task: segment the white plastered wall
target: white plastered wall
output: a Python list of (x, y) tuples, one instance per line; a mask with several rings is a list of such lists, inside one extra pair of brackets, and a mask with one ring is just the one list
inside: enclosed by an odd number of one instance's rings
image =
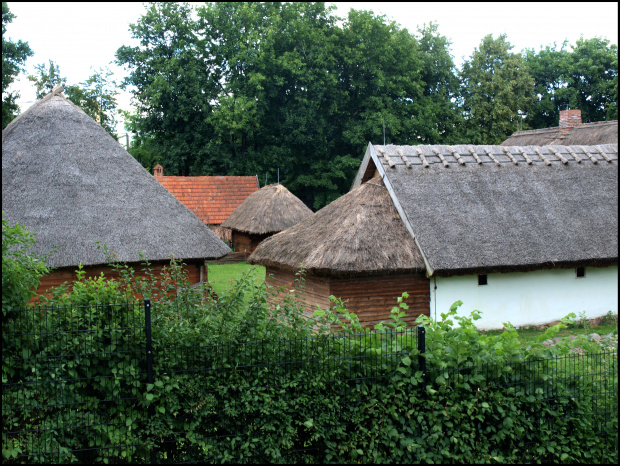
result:
[(441, 319), (441, 313), (448, 312), (451, 305), (460, 299), (464, 303), (458, 310), (458, 315), (469, 315), (470, 311), (475, 309), (482, 312), (482, 319), (474, 322), (479, 329), (501, 329), (504, 322), (510, 321), (516, 327), (542, 324), (558, 320), (572, 312), (579, 317), (584, 310), (588, 319), (605, 315), (610, 311), (614, 314), (618, 314), (618, 265), (608, 267), (585, 267), (585, 277), (576, 279), (576, 268), (513, 273), (496, 273), (487, 275), (488, 284), (478, 286), (478, 275), (471, 275), (447, 277), (432, 277), (430, 281), (431, 293), (431, 317)]

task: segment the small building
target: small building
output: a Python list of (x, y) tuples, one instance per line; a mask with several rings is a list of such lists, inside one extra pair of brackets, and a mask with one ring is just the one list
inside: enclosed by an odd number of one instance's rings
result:
[(152, 176), (111, 136), (96, 122), (62, 94), (62, 87), (58, 87), (11, 122), (2, 132), (2, 209), (9, 224), (19, 223), (36, 234), (34, 252), (45, 254), (56, 248), (46, 263), (55, 269), (42, 279), (38, 290), (39, 294), (53, 286), (75, 279), (75, 271), (80, 263), (88, 276), (96, 276), (103, 272), (109, 277), (115, 276), (101, 247), (104, 243), (113, 257), (130, 264), (140, 276), (141, 253), (149, 259), (156, 274), (174, 258), (183, 259), (191, 284), (208, 279), (204, 260), (223, 257), (231, 250), (189, 210), (173, 196)]
[[(293, 271), (302, 265), (310, 274), (334, 277), (338, 270), (331, 263), (341, 261), (361, 264), (384, 260), (396, 264), (393, 249), (409, 251), (413, 240), (417, 255), (397, 266), (415, 277), (409, 285), (402, 280), (395, 287), (387, 303), (365, 310), (359, 319), (371, 323), (383, 317), (403, 291), (408, 292), (411, 300), (425, 303), (423, 309), (413, 306), (412, 314), (427, 313), (436, 320), (457, 300), (464, 302), (458, 313), (467, 315), (473, 308), (483, 311), (483, 318), (475, 323), (481, 329), (501, 328), (508, 321), (517, 326), (542, 324), (557, 320), (572, 312), (591, 318), (618, 312), (618, 161), (617, 144), (591, 146), (472, 146), (468, 145), (382, 146), (369, 145), (353, 185), (352, 191), (299, 225), (264, 242), (250, 257), (250, 262), (265, 264), (274, 284), (294, 284)], [(393, 209), (397, 217), (387, 231), (383, 227), (385, 217), (360, 214), (354, 208), (338, 210), (339, 219), (321, 214), (369, 185), (374, 190), (379, 179), (385, 187), (386, 211)], [(334, 288), (318, 287), (313, 277), (305, 297), (310, 307), (326, 305), (326, 292), (348, 299)], [(370, 267), (365, 282), (350, 283), (360, 292), (385, 279), (383, 273)], [(389, 235), (396, 223), (408, 233), (395, 238)], [(319, 266), (312, 265), (324, 256), (333, 258)], [(360, 309), (352, 296), (350, 304), (352, 310)], [(373, 237), (372, 247), (363, 241)], [(348, 237), (348, 231), (360, 232)]]
[(232, 246), (235, 251), (251, 254), (263, 240), (275, 234), (288, 229), (308, 217), (312, 215), (312, 211), (298, 198), (281, 184), (268, 185), (253, 193), (236, 209), (221, 226), (232, 231)]
[(221, 239), (230, 243), (231, 239), (230, 230), (222, 228), (222, 223), (253, 193), (259, 190), (258, 178), (254, 176), (164, 176), (162, 166), (158, 164), (154, 168), (154, 176), (167, 190), (189, 209)]
[(552, 145), (583, 145), (614, 144), (618, 144), (618, 121), (614, 120), (589, 123), (582, 123), (581, 114), (581, 110), (569, 110), (560, 110), (560, 115), (559, 126), (549, 128), (523, 131), (514, 133), (501, 144), (503, 146), (520, 146), (535, 145), (539, 146)]
[[(250, 256), (249, 263), (265, 265), (267, 285), (276, 290), (283, 286), (284, 294), (299, 285), (297, 273), (303, 265), (305, 272), (300, 302), (306, 315), (311, 316), (318, 305), (326, 309), (330, 304), (330, 294), (348, 301), (348, 308), (356, 313), (364, 324), (370, 326), (389, 318), (392, 306), (396, 305), (396, 298), (407, 290), (411, 297), (406, 301), (410, 308), (408, 320), (411, 324), (420, 313), (428, 314), (430, 295), (423, 260), (414, 242), (402, 222), (381, 179), (375, 178), (336, 200), (291, 228), (265, 240)], [(267, 298), (271, 303), (278, 304), (284, 295), (280, 292)]]

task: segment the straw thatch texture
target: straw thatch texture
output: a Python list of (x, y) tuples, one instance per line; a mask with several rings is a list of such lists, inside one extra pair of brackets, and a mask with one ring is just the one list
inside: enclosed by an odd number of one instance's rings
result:
[[(528, 270), (562, 266), (615, 264), (618, 258), (618, 150), (616, 144), (596, 146), (537, 146), (515, 147), (485, 146), (370, 146), (355, 183), (360, 182), (370, 163), (378, 164), (384, 173), (395, 200), (401, 207), (408, 222), (429, 265), (428, 272), (446, 275), (480, 272)], [(392, 167), (382, 151), (395, 163)]]
[(540, 146), (547, 145), (585, 145), (608, 144), (618, 144), (618, 120), (606, 121), (590, 123), (585, 123), (571, 128), (570, 131), (564, 132), (558, 127), (517, 132), (514, 133), (500, 145), (505, 146), (536, 145)]
[(23, 224), (27, 229), (37, 232), (35, 251), (45, 253), (58, 246), (57, 250), (48, 262), (53, 267), (102, 264), (106, 262), (102, 250), (96, 250), (96, 241), (103, 243), (121, 260), (132, 262), (140, 261), (139, 251), (143, 251), (150, 260), (167, 260), (172, 255), (184, 259), (218, 258), (228, 253), (230, 249), (212, 233), (197, 217), (177, 200), (100, 126), (80, 109), (56, 91), (47, 96), (9, 124), (2, 133), (2, 208), (8, 221)]
[(349, 276), (419, 272), (424, 269), (423, 262), (412, 238), (407, 231), (393, 205), (389, 194), (381, 181), (376, 178), (336, 200), (299, 224), (262, 242), (249, 258), (250, 263), (271, 266), (291, 271), (297, 271), (302, 263), (307, 271), (316, 275)]
[(230, 215), (222, 225), (225, 228), (253, 234), (264, 234), (281, 232), (297, 224), (306, 218), (312, 215), (312, 211), (299, 199), (283, 186), (279, 184), (272, 184), (264, 187), (248, 196), (246, 200)]

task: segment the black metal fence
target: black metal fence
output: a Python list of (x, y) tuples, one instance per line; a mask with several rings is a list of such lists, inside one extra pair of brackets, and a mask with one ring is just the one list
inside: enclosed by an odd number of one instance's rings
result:
[[(290, 373), (323, 374), (334, 383), (385, 382), (393, 375), (397, 366), (415, 348), (425, 352), (425, 329), (421, 327), (404, 331), (343, 336), (337, 335), (266, 342), (256, 341), (204, 346), (188, 345), (162, 346), (152, 340), (150, 301), (144, 303), (93, 305), (77, 308), (38, 308), (8, 312), (3, 318), (2, 397), (3, 450), (7, 451), (9, 461), (54, 463), (71, 461), (92, 462), (142, 461), (161, 462), (185, 432), (178, 430), (155, 445), (145, 432), (146, 421), (163, 415), (144, 393), (163, 376), (192, 375), (214, 383), (228, 373), (242, 373), (245, 379), (260, 378), (270, 388), (286, 385)], [(505, 387), (527, 387), (528, 391), (543, 390), (545, 400), (554, 401), (566, 396), (579, 397), (585, 380), (597, 398), (596, 419), (602, 427), (617, 411), (617, 358), (606, 354), (572, 354), (549, 360), (533, 360), (511, 365), (441, 369), (427, 369), (425, 357), (418, 358), (417, 367), (423, 374), (423, 387), (440, 383), (462, 386), (481, 372), (497, 372), (490, 378), (497, 385)], [(563, 393), (549, 392), (549, 380), (565, 380)], [(204, 401), (216, 393), (212, 386), (200, 386), (199, 395)], [(200, 439), (204, 442), (216, 442), (230, 432), (218, 432)], [(189, 418), (195, 400), (188, 400), (188, 406), (182, 409)], [(193, 457), (189, 454), (183, 460), (206, 461), (204, 457)]]

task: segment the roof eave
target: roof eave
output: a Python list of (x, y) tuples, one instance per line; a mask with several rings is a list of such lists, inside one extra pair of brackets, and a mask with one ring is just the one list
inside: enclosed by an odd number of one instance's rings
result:
[[(372, 159), (391, 198), (397, 210), (407, 229), (411, 235), (424, 261), (427, 276), (430, 277), (433, 275), (434, 271), (429, 262), (424, 251), (419, 243), (411, 224), (408, 219), (408, 218), (393, 189), (389, 179), (386, 175), (385, 169), (379, 160), (376, 152), (370, 142), (367, 154), (369, 154), (368, 160)], [(366, 168), (365, 166), (363, 171), (360, 172), (363, 174)], [(368, 163), (365, 156), (366, 165), (367, 167)]]

